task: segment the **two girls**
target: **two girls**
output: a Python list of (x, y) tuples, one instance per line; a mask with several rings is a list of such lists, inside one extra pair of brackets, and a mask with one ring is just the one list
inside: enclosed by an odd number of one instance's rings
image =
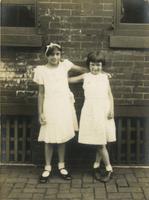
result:
[[(39, 84), (38, 107), (39, 119), (41, 126), (38, 141), (42, 141), (45, 142), (45, 161), (46, 163), (45, 168), (40, 178), (40, 182), (43, 183), (47, 182), (51, 172), (51, 162), (53, 151), (53, 144), (57, 142), (59, 161), (58, 166), (59, 174), (63, 179), (70, 180), (71, 176), (66, 168), (64, 160), (65, 156), (65, 143), (74, 137), (75, 126), (74, 125), (74, 120), (77, 121), (72, 110), (74, 111), (70, 97), (70, 92), (68, 84), (68, 71), (73, 69), (83, 74), (78, 76), (69, 78), (69, 83), (76, 83), (83, 80), (83, 85), (85, 97), (85, 101), (82, 109), (80, 122), (79, 137), (79, 143), (86, 144), (96, 145), (96, 159), (93, 165), (93, 174), (96, 179), (105, 182), (109, 181), (112, 176), (113, 171), (106, 146), (107, 142), (112, 142), (116, 140), (115, 134), (114, 113), (113, 97), (111, 91), (109, 81), (109, 75), (102, 70), (105, 64), (105, 60), (101, 57), (100, 53), (93, 52), (88, 55), (87, 62), (90, 72), (86, 73), (85, 72), (89, 71), (84, 68), (75, 65), (68, 60), (61, 61), (61, 52), (62, 50), (60, 45), (51, 43), (47, 48), (45, 54), (48, 60), (47, 65), (38, 66), (35, 71), (34, 81)], [(104, 163), (106, 168), (106, 174), (100, 177), (99, 170), (101, 159)]]

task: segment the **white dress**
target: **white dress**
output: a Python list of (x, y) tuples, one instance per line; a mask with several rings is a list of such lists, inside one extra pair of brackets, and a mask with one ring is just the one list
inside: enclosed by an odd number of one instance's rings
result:
[(44, 115), (46, 120), (46, 124), (45, 125), (41, 125), (39, 134), (38, 141), (43, 141), (46, 143), (63, 143), (69, 140), (74, 137), (75, 133), (75, 129), (76, 131), (78, 129), (77, 124), (77, 120), (75, 111), (74, 106), (74, 100), (73, 95), (70, 91), (68, 83), (68, 72), (71, 68), (73, 64), (68, 60), (64, 60), (64, 61), (59, 63), (58, 67), (54, 68), (50, 68), (45, 65), (41, 65), (36, 67), (34, 75), (34, 81), (39, 84), (44, 85), (45, 93), (44, 97), (43, 110)]
[(86, 73), (85, 75), (84, 73), (84, 81), (83, 86), (85, 98), (84, 104), (81, 113), (80, 123), (79, 134), (79, 143), (87, 144), (102, 145), (107, 144), (107, 142), (111, 142), (116, 141), (115, 124), (114, 119), (107, 120), (109, 119), (107, 117), (110, 106), (110, 102), (108, 96), (108, 88), (110, 87), (109, 82), (108, 75), (105, 73), (101, 73), (97, 75), (94, 75), (90, 73)]

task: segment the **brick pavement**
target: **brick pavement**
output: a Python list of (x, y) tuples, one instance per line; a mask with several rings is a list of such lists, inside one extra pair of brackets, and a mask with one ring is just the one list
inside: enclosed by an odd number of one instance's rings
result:
[(108, 183), (104, 184), (97, 181), (93, 180), (91, 173), (89, 170), (76, 169), (72, 170), (73, 179), (70, 181), (66, 181), (61, 179), (54, 173), (47, 184), (39, 184), (38, 181), (39, 174), (41, 173), (41, 168), (33, 166), (0, 166), (0, 200), (34, 200), (32, 199), (41, 200), (78, 200), (119, 200), (117, 199), (126, 200), (149, 200), (149, 169), (135, 168), (114, 168), (114, 176), (112, 180)]

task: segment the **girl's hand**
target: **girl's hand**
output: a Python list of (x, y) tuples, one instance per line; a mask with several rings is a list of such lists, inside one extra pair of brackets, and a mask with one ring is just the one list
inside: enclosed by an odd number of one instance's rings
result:
[(114, 117), (114, 112), (112, 111), (111, 110), (108, 114), (108, 119), (113, 119)]
[(45, 125), (46, 124), (46, 120), (44, 114), (43, 113), (39, 115), (39, 121), (40, 125)]

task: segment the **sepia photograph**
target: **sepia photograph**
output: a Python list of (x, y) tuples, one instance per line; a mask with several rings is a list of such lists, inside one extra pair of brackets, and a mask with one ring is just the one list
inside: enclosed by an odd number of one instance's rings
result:
[(128, 200), (149, 200), (149, 0), (0, 0), (0, 47), (1, 51), (0, 70), (0, 200), (6, 200)]

